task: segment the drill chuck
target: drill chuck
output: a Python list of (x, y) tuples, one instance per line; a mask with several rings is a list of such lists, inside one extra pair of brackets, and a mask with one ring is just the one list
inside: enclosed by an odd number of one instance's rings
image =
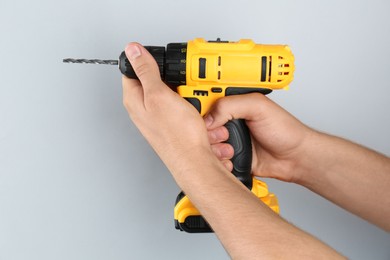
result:
[[(165, 47), (157, 46), (145, 46), (145, 47), (151, 54), (153, 56), (157, 63), (159, 68), (161, 78), (164, 80), (164, 73), (165, 53)], [(138, 79), (129, 61), (126, 56), (125, 52), (123, 51), (120, 56), (119, 59), (119, 68), (122, 74), (123, 74), (129, 78)]]
[[(171, 43), (167, 45), (167, 48), (160, 46), (144, 46), (148, 51), (153, 56), (157, 63), (160, 71), (160, 75), (163, 81), (172, 87), (176, 87), (180, 85), (186, 85), (186, 63), (187, 43)], [(137, 79), (136, 73), (134, 71), (129, 61), (126, 56), (125, 52), (122, 52), (119, 58), (119, 68), (121, 73), (130, 78)]]

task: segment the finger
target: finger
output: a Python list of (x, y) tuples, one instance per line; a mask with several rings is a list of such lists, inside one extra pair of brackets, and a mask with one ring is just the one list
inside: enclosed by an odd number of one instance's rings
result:
[(161, 78), (159, 69), (156, 61), (154, 58), (144, 47), (137, 43), (131, 43), (126, 46), (125, 51), (126, 55), (132, 66), (132, 67), (140, 81), (145, 91), (145, 92), (156, 87), (159, 87), (163, 84), (156, 84), (161, 82)]
[(257, 93), (251, 93), (253, 94), (238, 95), (225, 97), (218, 100), (213, 106), (209, 112), (205, 117), (205, 123), (208, 129), (214, 129), (225, 124), (230, 120), (236, 119), (240, 119), (253, 120), (261, 114), (262, 108), (266, 107), (268, 106), (263, 105), (267, 102), (272, 102), (268, 98), (261, 94)]
[(221, 161), (225, 168), (230, 172), (234, 171), (233, 170), (233, 163), (229, 160), (223, 160)]
[(223, 126), (216, 128), (209, 131), (208, 132), (209, 143), (214, 144), (223, 142), (227, 140), (229, 136), (229, 133), (226, 127)]
[(226, 159), (230, 159), (234, 156), (234, 152), (233, 148), (230, 144), (224, 143), (221, 143), (217, 144), (211, 145), (212, 150), (217, 157), (217, 158), (221, 160)]

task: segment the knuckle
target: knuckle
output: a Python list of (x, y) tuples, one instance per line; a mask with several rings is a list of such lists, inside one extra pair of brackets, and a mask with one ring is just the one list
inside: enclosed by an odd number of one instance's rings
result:
[(159, 69), (155, 60), (153, 59), (148, 59), (144, 58), (146, 59), (139, 59), (133, 66), (134, 71), (138, 77), (141, 81), (145, 80), (149, 81), (152, 80), (160, 79), (161, 81), (160, 73)]
[(218, 121), (222, 121), (226, 120), (227, 121), (233, 119), (231, 113), (228, 111), (231, 111), (232, 104), (231, 101), (231, 97), (224, 97), (226, 98), (222, 98), (216, 101), (215, 105), (213, 107), (212, 111), (212, 115), (216, 118), (218, 118)]
[(220, 159), (222, 158), (221, 150), (220, 152), (220, 147), (216, 144), (212, 145), (211, 144), (211, 148), (216, 157)]
[(136, 74), (139, 78), (141, 78), (150, 73), (151, 72), (151, 68), (150, 68), (149, 64), (148, 64), (144, 62), (143, 62), (139, 64), (137, 64), (134, 68), (134, 70)]
[(217, 111), (221, 109), (223, 109), (224, 105), (225, 107), (226, 101), (229, 98), (227, 97), (224, 98), (221, 98), (216, 101), (215, 106), (215, 110), (217, 110)]
[(218, 111), (229, 111), (230, 109), (234, 104), (234, 99), (238, 96), (228, 96), (225, 98), (223, 98), (219, 100), (218, 107), (217, 106)]
[(130, 109), (130, 103), (129, 99), (124, 96), (122, 102), (124, 107), (128, 110)]

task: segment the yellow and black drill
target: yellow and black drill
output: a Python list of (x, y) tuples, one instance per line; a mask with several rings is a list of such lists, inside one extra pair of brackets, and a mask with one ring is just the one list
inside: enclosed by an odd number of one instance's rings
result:
[[(167, 47), (155, 46), (144, 46), (156, 60), (159, 66), (161, 77), (164, 81), (197, 109), (202, 116), (206, 114), (216, 100), (225, 96), (251, 93), (255, 92), (267, 95), (275, 89), (287, 89), (293, 79), (294, 67), (294, 57), (289, 47), (285, 45), (271, 45), (255, 44), (252, 40), (244, 39), (237, 42), (222, 41), (218, 39), (214, 41), (206, 41), (200, 37), (185, 43), (169, 43)], [(233, 146), (234, 154), (232, 159), (233, 167), (232, 173), (256, 196), (278, 214), (279, 210), (277, 199), (274, 194), (268, 192), (267, 184), (253, 177), (251, 173), (252, 159), (252, 148), (250, 134), (244, 120), (238, 119), (229, 122), (225, 125), (229, 132), (229, 138), (226, 142)], [(212, 232), (211, 227), (184, 193), (180, 192), (176, 200), (174, 211), (175, 229), (192, 233)], [(137, 77), (123, 51), (118, 60), (102, 60), (64, 59), (63, 62), (119, 65), (120, 72), (130, 78), (137, 78)]]

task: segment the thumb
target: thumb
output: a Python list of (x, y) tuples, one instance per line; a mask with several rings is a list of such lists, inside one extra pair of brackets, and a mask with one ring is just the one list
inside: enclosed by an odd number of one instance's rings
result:
[(148, 91), (149, 89), (159, 85), (154, 83), (161, 83), (161, 79), (159, 69), (156, 61), (152, 55), (141, 45), (137, 43), (130, 43), (126, 46), (125, 51), (126, 55), (131, 64), (134, 71), (141, 82), (142, 86), (143, 86), (145, 91)]
[(262, 94), (258, 93), (252, 93), (250, 94), (245, 94), (232, 96), (228, 96), (220, 99), (214, 104), (208, 114), (204, 118), (205, 123), (208, 129), (211, 130), (226, 124), (229, 121), (235, 119), (244, 119), (248, 121), (259, 119), (261, 116), (263, 110), (267, 107), (266, 103), (272, 102), (266, 97)]

